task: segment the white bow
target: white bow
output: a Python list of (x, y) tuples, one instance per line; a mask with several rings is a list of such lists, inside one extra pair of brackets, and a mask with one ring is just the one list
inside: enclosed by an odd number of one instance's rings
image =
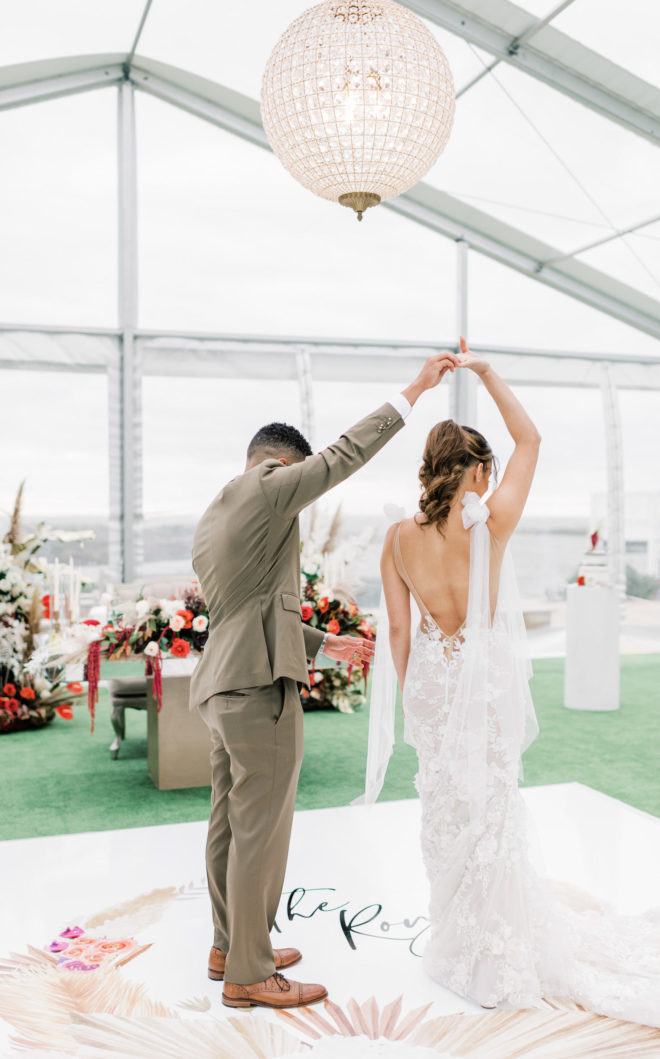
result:
[(466, 492), (462, 499), (463, 508), (462, 517), (464, 528), (469, 529), (475, 524), (480, 522), (485, 523), (488, 519), (490, 515), (488, 507), (482, 503), (478, 494), (471, 492)]

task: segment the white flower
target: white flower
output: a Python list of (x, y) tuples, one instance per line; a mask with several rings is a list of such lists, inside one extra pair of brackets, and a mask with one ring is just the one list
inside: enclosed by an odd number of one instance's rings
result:
[(208, 618), (204, 615), (199, 615), (193, 619), (192, 623), (192, 627), (194, 631), (199, 632), (203, 632), (207, 629), (208, 625)]
[(82, 624), (73, 625), (72, 631), (73, 637), (78, 641), (85, 644), (89, 644), (102, 638), (101, 625), (93, 626)]
[(105, 606), (109, 605), (112, 601), (112, 596), (109, 592), (104, 592), (101, 596), (99, 602), (100, 605)]
[(8, 591), (8, 590), (10, 586), (9, 581), (6, 577), (0, 580), (0, 591)]
[(176, 614), (170, 618), (169, 624), (171, 629), (176, 632), (177, 632), (183, 629), (185, 625), (185, 621), (183, 617)]
[(33, 684), (35, 691), (41, 695), (51, 690), (51, 686), (50, 682), (41, 676), (37, 676), (33, 678)]
[(143, 653), (149, 657), (157, 657), (160, 653), (160, 649), (157, 643), (151, 640), (146, 646)]
[(173, 617), (177, 615), (177, 611), (184, 609), (184, 602), (180, 600), (160, 599), (158, 602), (164, 617)]
[(141, 599), (136, 602), (135, 610), (138, 618), (142, 618), (147, 614), (150, 609), (150, 602), (145, 599)]

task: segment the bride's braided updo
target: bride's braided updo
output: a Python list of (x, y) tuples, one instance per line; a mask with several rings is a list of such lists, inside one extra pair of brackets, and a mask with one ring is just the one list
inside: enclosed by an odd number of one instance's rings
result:
[(447, 420), (434, 425), (426, 440), (422, 464), (419, 474), (422, 490), (419, 506), (424, 518), (423, 524), (434, 524), (440, 533), (449, 515), (451, 503), (455, 497), (467, 468), (482, 462), (486, 466), (494, 460), (492, 451), (484, 436), (471, 427), (461, 426), (452, 420)]

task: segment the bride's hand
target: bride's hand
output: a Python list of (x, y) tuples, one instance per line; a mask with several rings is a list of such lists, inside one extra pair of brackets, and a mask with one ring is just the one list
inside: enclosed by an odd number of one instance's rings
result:
[(478, 375), (483, 375), (490, 367), (489, 363), (481, 358), (480, 356), (469, 349), (466, 341), (461, 335), (460, 342), (461, 353), (458, 359), (460, 367), (468, 368)]
[(375, 646), (373, 641), (349, 635), (340, 636), (334, 635), (329, 635), (323, 650), (324, 655), (338, 661), (353, 665), (363, 666), (365, 663), (370, 665), (373, 661)]

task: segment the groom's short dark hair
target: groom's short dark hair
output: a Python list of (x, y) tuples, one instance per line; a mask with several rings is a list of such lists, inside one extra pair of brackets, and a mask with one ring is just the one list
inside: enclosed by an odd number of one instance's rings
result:
[(249, 443), (247, 454), (249, 460), (257, 453), (274, 456), (287, 455), (297, 460), (301, 460), (313, 454), (312, 448), (306, 438), (294, 427), (288, 424), (277, 422), (273, 422), (260, 428)]

